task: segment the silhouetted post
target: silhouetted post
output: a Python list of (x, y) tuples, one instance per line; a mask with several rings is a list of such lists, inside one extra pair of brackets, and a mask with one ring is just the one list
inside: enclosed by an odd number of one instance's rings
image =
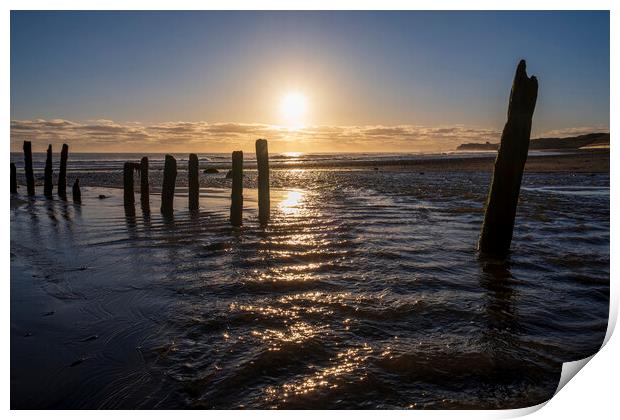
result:
[(135, 203), (134, 190), (134, 181), (133, 177), (134, 165), (130, 162), (125, 162), (124, 166), (123, 175), (124, 197), (124, 206), (127, 208), (133, 208)]
[(243, 198), (243, 151), (234, 151), (232, 154), (232, 189), (231, 198), (230, 221), (233, 226), (242, 226)]
[(74, 203), (81, 203), (81, 193), (79, 184), (79, 180), (77, 177), (73, 185), (72, 190), (73, 199)]
[(149, 186), (149, 164), (148, 157), (144, 156), (146, 157), (142, 157), (140, 165), (141, 183), (140, 185), (141, 189), (141, 205), (143, 209), (149, 209), (150, 205), (149, 200), (150, 195)]
[(10, 192), (13, 193), (17, 193), (17, 180), (16, 167), (14, 163), (10, 163), (11, 172), (10, 185)]
[(44, 172), (44, 195), (47, 197), (52, 197), (53, 193), (53, 189), (52, 172), (53, 172), (52, 165), (52, 144), (48, 145), (47, 154)]
[(256, 142), (256, 154), (258, 174), (258, 195), (259, 217), (259, 222), (262, 224), (266, 224), (270, 217), (270, 202), (269, 179), (269, 166), (268, 147), (267, 140), (263, 139), (258, 139)]
[(61, 156), (59, 173), (58, 182), (58, 195), (63, 198), (66, 198), (66, 173), (68, 154), (68, 144), (63, 144), (61, 152)]
[(28, 195), (35, 195), (35, 182), (33, 170), (32, 153), (32, 146), (30, 141), (24, 141), (23, 147), (25, 163), (25, 168), (27, 187), (27, 191)]
[(503, 130), (499, 151), (495, 162), (493, 177), (487, 202), (486, 210), (478, 247), (482, 253), (503, 257), (509, 252), (524, 166), (528, 155), (532, 118), (537, 98), (538, 83), (536, 77), (528, 77), (526, 73), (526, 62), (522, 59), (517, 68), (513, 83), (509, 102), (507, 122)]
[(190, 154), (189, 158), (188, 169), (188, 180), (189, 210), (198, 210), (199, 206), (199, 165), (198, 158), (196, 154)]
[(170, 216), (173, 214), (173, 205), (175, 186), (177, 171), (177, 165), (174, 157), (170, 155), (165, 155), (164, 173), (161, 197), (161, 211), (163, 215)]

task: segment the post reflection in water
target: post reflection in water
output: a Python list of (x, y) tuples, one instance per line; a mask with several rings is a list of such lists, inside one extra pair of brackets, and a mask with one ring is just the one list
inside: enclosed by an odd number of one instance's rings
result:
[(56, 205), (54, 200), (52, 199), (46, 199), (45, 204), (47, 212), (47, 214), (54, 225), (57, 223), (56, 210)]
[(128, 233), (130, 238), (135, 239), (137, 236), (137, 232), (136, 230), (137, 226), (135, 208), (134, 206), (126, 206), (124, 207), (125, 211), (125, 221)]
[(129, 239), (133, 240), (138, 238), (139, 234), (137, 228), (137, 224), (135, 214), (131, 215), (127, 215), (125, 219), (126, 223), (126, 226)]
[(480, 374), (496, 381), (503, 377), (512, 381), (511, 375), (518, 371), (522, 362), (515, 358), (515, 351), (518, 344), (518, 323), (514, 301), (515, 297), (512, 284), (513, 280), (510, 268), (510, 262), (490, 259), (480, 259), (481, 273), (480, 285), (486, 292), (484, 307), (485, 322), (482, 328), (481, 341), (482, 349), (489, 357), (491, 362), (487, 369), (481, 370)]
[(145, 200), (141, 201), (141, 207), (143, 215), (144, 220), (150, 220), (151, 213), (150, 206), (150, 201), (148, 200)]
[[(522, 323), (524, 316), (518, 310), (519, 300), (523, 299), (515, 289), (519, 283), (512, 273), (510, 259), (502, 260), (495, 260), (491, 258), (480, 258), (481, 276), (480, 284), (486, 291), (486, 300), (485, 307), (486, 325), (482, 331), (481, 342), (484, 352), (489, 355), (491, 363), (490, 370), (480, 372), (482, 377), (499, 388), (511, 389), (514, 394), (527, 393), (528, 398), (542, 402), (549, 397), (549, 393), (553, 391), (553, 383), (559, 379), (560, 365), (556, 365), (556, 373), (549, 369), (549, 361), (541, 357), (533, 343), (528, 343), (527, 328)], [(507, 401), (504, 408), (519, 408), (517, 403)]]
[(80, 202), (76, 202), (75, 204), (74, 202), (74, 207), (75, 215), (76, 219), (81, 219), (82, 213), (82, 203)]
[(61, 214), (63, 218), (67, 221), (71, 221), (72, 219), (72, 214), (71, 207), (69, 203), (66, 199), (60, 199), (62, 200), (58, 200), (58, 202), (61, 208)]
[[(515, 313), (514, 298), (514, 293), (511, 282), (514, 282), (510, 269), (510, 261), (505, 261), (488, 259), (480, 261), (481, 267), (481, 277), (480, 284), (487, 292), (486, 311), (489, 331), (509, 334), (515, 331), (517, 326), (517, 317)], [(493, 340), (497, 338), (497, 334), (490, 334), (489, 339)]]

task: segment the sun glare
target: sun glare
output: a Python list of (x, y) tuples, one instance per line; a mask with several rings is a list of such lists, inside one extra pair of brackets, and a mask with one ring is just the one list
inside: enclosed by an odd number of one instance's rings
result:
[(297, 92), (290, 92), (283, 97), (280, 104), (280, 112), (283, 122), (290, 128), (301, 128), (305, 123), (304, 119), (307, 113), (308, 103), (306, 96)]

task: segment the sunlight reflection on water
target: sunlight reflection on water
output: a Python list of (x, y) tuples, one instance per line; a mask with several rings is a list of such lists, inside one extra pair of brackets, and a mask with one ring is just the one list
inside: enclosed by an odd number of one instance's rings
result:
[(316, 369), (311, 373), (295, 381), (284, 384), (278, 387), (269, 387), (265, 388), (265, 400), (269, 402), (276, 401), (280, 403), (286, 403), (289, 398), (293, 396), (303, 396), (317, 391), (321, 389), (334, 389), (340, 386), (340, 382), (345, 375), (349, 376), (353, 374), (354, 378), (348, 380), (359, 381), (364, 381), (367, 376), (364, 370), (365, 361), (369, 358), (373, 351), (371, 347), (365, 342), (360, 348), (349, 348), (339, 353), (330, 361), (330, 365), (324, 368)]
[(278, 206), (280, 211), (286, 215), (291, 215), (299, 213), (302, 211), (302, 201), (304, 197), (304, 193), (300, 190), (293, 190), (288, 192), (288, 194), (285, 199), (280, 202)]

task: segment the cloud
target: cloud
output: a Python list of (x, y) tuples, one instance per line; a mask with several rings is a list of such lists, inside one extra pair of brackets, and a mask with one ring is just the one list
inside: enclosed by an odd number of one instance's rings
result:
[(536, 137), (560, 137), (558, 138), (566, 137), (577, 136), (585, 134), (594, 133), (609, 133), (609, 127), (597, 126), (587, 126), (585, 127), (581, 127), (567, 128), (547, 131), (539, 133)]
[[(241, 149), (252, 152), (256, 138), (267, 138), (270, 143), (270, 150), (274, 152), (294, 150), (308, 152), (329, 152), (333, 151), (354, 152), (387, 151), (416, 152), (434, 152), (455, 150), (460, 143), (475, 142), (498, 142), (502, 130), (458, 125), (435, 127), (415, 125), (308, 126), (298, 130), (290, 130), (285, 127), (258, 123), (210, 122), (200, 121), (190, 122), (182, 121), (145, 124), (138, 122), (121, 123), (104, 119), (81, 122), (60, 119), (46, 120), (11, 120), (11, 145), (13, 151), (21, 151), (23, 140), (31, 140), (35, 151), (44, 151), (49, 143), (58, 146), (62, 143), (69, 143), (73, 151), (84, 152), (106, 151), (113, 152), (228, 152)], [(609, 131), (601, 128), (580, 127), (546, 132), (544, 136), (560, 136), (575, 135), (595, 131)]]

